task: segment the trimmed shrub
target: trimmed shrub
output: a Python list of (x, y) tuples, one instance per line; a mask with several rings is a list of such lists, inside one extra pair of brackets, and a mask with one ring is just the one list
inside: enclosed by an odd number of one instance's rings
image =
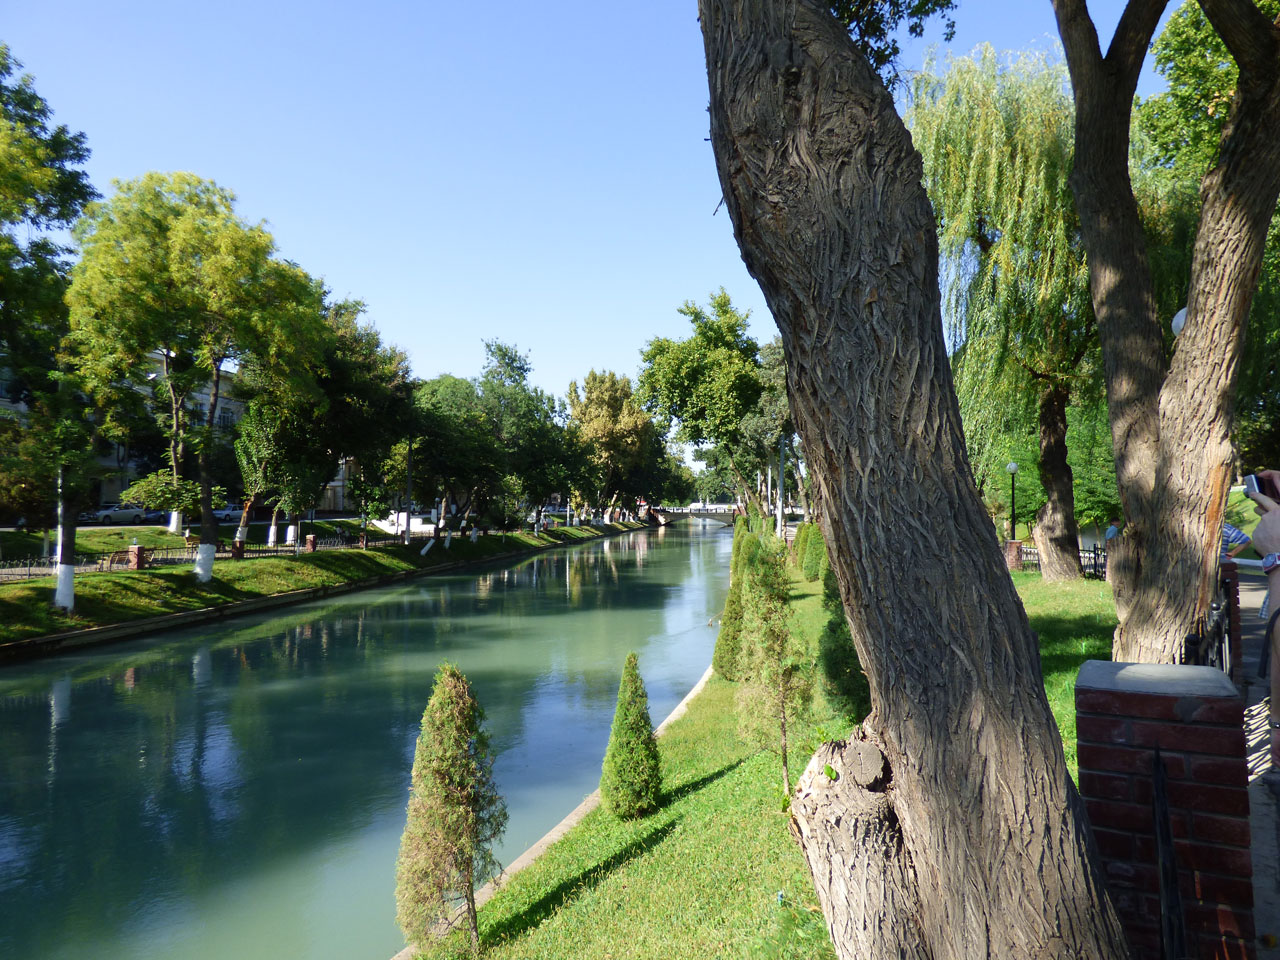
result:
[(802, 562), (802, 570), (807, 581), (814, 582), (821, 578), (824, 570), (827, 566), (827, 554), (825, 541), (820, 528), (815, 525), (806, 540), (805, 551)]
[(600, 789), (604, 807), (620, 819), (632, 819), (657, 809), (661, 795), (661, 776), (658, 749), (653, 733), (645, 687), (639, 674), (637, 656), (633, 651), (627, 657), (621, 679), (610, 738), (603, 763)]
[[(507, 824), (507, 812), (492, 775), (492, 756), (487, 733), (483, 729), (483, 712), (473, 695), (466, 677), (447, 661), (438, 669), (415, 749), (407, 817), (396, 866), (397, 921), (409, 944), (429, 944), (434, 926), (442, 922), (466, 923), (473, 955), (480, 952), (473, 890), (499, 870), (491, 849)], [(465, 909), (456, 914), (457, 901), (462, 900)]]
[(739, 663), (742, 639), (744, 574), (744, 552), (754, 548), (760, 540), (750, 530), (747, 522), (741, 518), (735, 525), (735, 532), (730, 570), (731, 582), (712, 659), (712, 666), (720, 676), (731, 681), (739, 679)]
[(796, 535), (792, 544), (792, 561), (797, 565), (801, 565), (805, 554), (805, 550), (812, 526), (810, 523), (802, 523), (797, 526)]

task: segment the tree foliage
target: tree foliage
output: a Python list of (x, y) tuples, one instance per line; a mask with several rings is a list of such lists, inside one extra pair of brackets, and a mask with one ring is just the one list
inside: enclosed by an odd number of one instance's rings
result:
[(752, 549), (744, 548), (742, 567), (743, 578), (743, 627), (738, 663), (740, 682), (738, 694), (740, 726), (745, 738), (776, 751), (780, 757), (784, 795), (790, 797), (791, 788), (788, 751), (790, 740), (788, 725), (807, 714), (812, 700), (814, 652), (809, 649), (801, 632), (790, 629), (788, 602), (791, 584), (786, 569), (785, 547), (780, 539), (768, 534), (757, 538)]
[(713, 653), (712, 667), (725, 679), (733, 681), (740, 679), (740, 656), (742, 644), (744, 573), (745, 554), (755, 550), (758, 544), (757, 535), (751, 532), (745, 517), (737, 517), (735, 523), (730, 568), (730, 584)]
[(657, 808), (661, 799), (661, 775), (658, 749), (651, 722), (646, 691), (638, 669), (637, 655), (633, 651), (626, 658), (620, 684), (610, 737), (603, 763), (600, 787), (602, 800), (607, 810), (619, 818), (630, 819), (650, 813)]
[(483, 723), (484, 715), (465, 676), (447, 661), (439, 667), (423, 717), (414, 757), (406, 825), (396, 866), (397, 921), (409, 943), (428, 944), (433, 926), (449, 922), (466, 924), (473, 952), (478, 955), (479, 944), (474, 895), (475, 887), (499, 869), (492, 850), (507, 823), (507, 812), (492, 775), (493, 754)]

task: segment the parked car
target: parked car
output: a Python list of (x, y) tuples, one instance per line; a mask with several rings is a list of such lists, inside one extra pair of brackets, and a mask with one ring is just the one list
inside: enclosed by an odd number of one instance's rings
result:
[(227, 503), (224, 507), (215, 508), (213, 512), (216, 519), (219, 523), (238, 521), (243, 514), (243, 505)]
[(81, 514), (79, 519), (83, 522), (104, 524), (115, 523), (141, 523), (146, 512), (142, 506), (135, 504), (105, 504), (96, 510)]
[(149, 524), (166, 524), (169, 519), (169, 511), (157, 509), (147, 509), (143, 515), (143, 522)]

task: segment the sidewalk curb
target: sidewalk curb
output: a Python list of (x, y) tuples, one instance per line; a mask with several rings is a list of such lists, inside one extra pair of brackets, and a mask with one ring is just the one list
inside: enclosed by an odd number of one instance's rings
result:
[[(495, 893), (515, 875), (530, 865), (551, 846), (562, 838), (601, 803), (600, 791), (597, 789), (587, 796), (565, 817), (542, 837), (522, 853), (494, 880), (490, 881), (476, 891), (475, 902), (477, 910), (489, 901)], [(660, 737), (670, 725), (687, 713), (690, 704), (705, 688), (714, 672), (713, 667), (709, 665), (699, 680), (654, 731), (654, 737)], [(390, 960), (412, 960), (418, 953), (412, 946), (407, 946)]]
[(0, 642), (0, 664), (50, 656), (71, 648), (115, 642), (183, 626), (204, 623), (360, 590), (392, 585), (417, 578), (485, 566), (560, 548), (574, 546), (650, 528), (635, 527), (602, 533), (561, 543), (543, 544), (526, 550), (510, 551), (475, 560), (451, 562), (423, 568), (298, 590), (246, 600), (102, 626)]

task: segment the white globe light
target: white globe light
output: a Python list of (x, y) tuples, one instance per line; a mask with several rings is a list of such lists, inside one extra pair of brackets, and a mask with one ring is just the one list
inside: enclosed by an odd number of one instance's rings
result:
[(1183, 307), (1173, 317), (1171, 321), (1171, 328), (1175, 337), (1180, 334), (1185, 324), (1187, 308)]
[(1006, 470), (1011, 474), (1016, 474), (1019, 468), (1017, 462), (1011, 462), (1006, 466)]

